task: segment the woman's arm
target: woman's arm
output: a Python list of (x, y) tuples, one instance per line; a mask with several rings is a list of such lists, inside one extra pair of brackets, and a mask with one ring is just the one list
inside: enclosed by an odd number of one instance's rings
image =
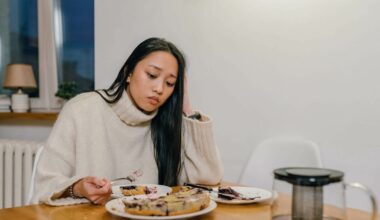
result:
[[(209, 117), (199, 112), (194, 112), (190, 103), (188, 84), (185, 76), (184, 89), (183, 111), (185, 116), (183, 120), (184, 127), (183, 146), (184, 147), (182, 156), (183, 164), (180, 180), (180, 182), (188, 181), (192, 183), (197, 183), (201, 184), (214, 185), (221, 181), (223, 174), (223, 168), (218, 149), (215, 143), (213, 132), (212, 122)], [(185, 117), (199, 113), (201, 117)]]
[(82, 177), (78, 176), (74, 176), (75, 170), (75, 122), (73, 116), (70, 102), (64, 106), (52, 130), (45, 147), (38, 162), (35, 183), (35, 189), (33, 194), (32, 203), (41, 203), (41, 202), (57, 206), (62, 205), (75, 204), (87, 202), (85, 199), (77, 200), (68, 197), (64, 200), (60, 199), (69, 186), (81, 179)]
[(207, 121), (202, 122), (184, 117), (183, 154), (182, 153), (183, 166), (180, 181), (181, 183), (187, 181), (193, 183), (212, 185), (218, 184), (222, 180), (223, 174), (223, 167), (218, 148), (215, 142), (213, 133), (212, 122), (209, 117), (202, 114), (202, 117)]
[(94, 177), (90, 177), (76, 176), (76, 153), (76, 138), (77, 130), (75, 126), (75, 121), (71, 107), (70, 102), (65, 105), (58, 118), (49, 137), (45, 148), (38, 162), (36, 176), (35, 189), (33, 194), (32, 203), (44, 203), (55, 206), (85, 203), (89, 201), (99, 204), (104, 203), (109, 197), (111, 188), (108, 180), (104, 180)]

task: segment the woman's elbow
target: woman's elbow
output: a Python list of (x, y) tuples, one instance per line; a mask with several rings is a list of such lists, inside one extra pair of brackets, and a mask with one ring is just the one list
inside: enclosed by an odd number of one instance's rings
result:
[(221, 168), (217, 170), (213, 170), (209, 172), (204, 172), (192, 181), (190, 181), (197, 184), (210, 185), (217, 185), (221, 182), (223, 177), (223, 173), (224, 173), (222, 168)]

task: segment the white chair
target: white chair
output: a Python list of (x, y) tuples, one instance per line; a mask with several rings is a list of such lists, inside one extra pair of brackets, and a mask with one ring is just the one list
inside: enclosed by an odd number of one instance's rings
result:
[(322, 167), (322, 163), (319, 148), (315, 143), (310, 141), (291, 138), (271, 138), (273, 139), (268, 139), (259, 144), (256, 149), (254, 149), (239, 179), (240, 184), (262, 188), (270, 190), (272, 188), (273, 180), (273, 170), (282, 167), (290, 167), (294, 166), (299, 167)]
[(30, 205), (33, 195), (34, 191), (34, 187), (36, 171), (37, 166), (39, 159), (44, 147), (42, 145), (36, 152), (34, 161), (33, 165), (33, 169), (32, 173), (31, 178), (29, 189), (27, 200), (27, 201), (26, 205)]

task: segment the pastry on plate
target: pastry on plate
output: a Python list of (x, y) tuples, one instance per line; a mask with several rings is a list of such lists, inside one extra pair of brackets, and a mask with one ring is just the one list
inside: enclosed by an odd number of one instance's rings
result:
[(120, 189), (123, 195), (126, 196), (142, 195), (155, 193), (157, 192), (157, 188), (155, 187), (151, 187), (140, 185), (130, 185), (126, 186), (121, 186)]
[(209, 192), (194, 188), (186, 191), (179, 191), (179, 192), (156, 198), (144, 198), (122, 199), (125, 206), (125, 212), (136, 215), (153, 216), (171, 216), (185, 214), (195, 212), (207, 208), (210, 202)]
[(254, 200), (261, 197), (258, 196), (251, 196), (251, 197), (243, 195), (243, 194), (238, 192), (231, 187), (227, 186), (225, 187), (218, 187), (218, 198), (226, 200)]

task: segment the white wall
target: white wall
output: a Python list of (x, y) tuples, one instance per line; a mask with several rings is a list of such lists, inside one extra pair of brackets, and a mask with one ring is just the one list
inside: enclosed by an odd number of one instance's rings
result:
[[(300, 136), (317, 142), (321, 147), (325, 166), (345, 171), (347, 181), (359, 181), (371, 187), (380, 199), (380, 173), (377, 167), (377, 160), (380, 153), (380, 141), (377, 135), (380, 130), (380, 63), (378, 59), (380, 55), (380, 0), (310, 0), (306, 1), (290, 0), (172, 0), (150, 1), (113, 0), (105, 1), (97, 0), (95, 4), (96, 29), (96, 70), (95, 83), (97, 88), (107, 88), (114, 79), (121, 65), (137, 44), (151, 36), (163, 37), (173, 42), (183, 50), (187, 57), (191, 96), (194, 106), (211, 115), (214, 119), (216, 140), (220, 148), (225, 168), (225, 181), (236, 181), (252, 149), (265, 138), (280, 135)], [(361, 208), (368, 206), (364, 198), (355, 195), (358, 200), (351, 199), (349, 204)]]

